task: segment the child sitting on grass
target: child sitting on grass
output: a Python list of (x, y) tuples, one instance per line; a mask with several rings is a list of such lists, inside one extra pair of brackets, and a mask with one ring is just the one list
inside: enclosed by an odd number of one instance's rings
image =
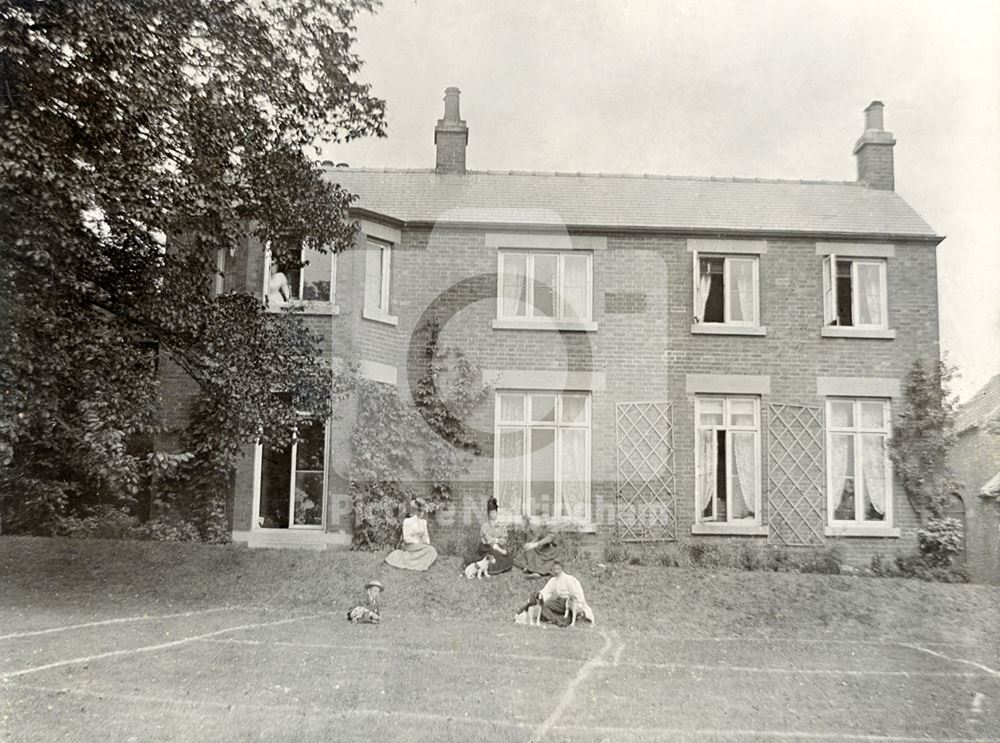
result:
[(377, 580), (372, 580), (365, 584), (366, 596), (364, 605), (358, 605), (347, 612), (347, 619), (353, 623), (380, 623), (381, 619), (381, 610), (380, 595), (384, 588), (382, 584)]

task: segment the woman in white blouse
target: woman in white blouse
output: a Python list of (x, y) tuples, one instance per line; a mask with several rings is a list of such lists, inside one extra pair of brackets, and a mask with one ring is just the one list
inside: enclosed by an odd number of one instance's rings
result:
[(401, 543), (400, 547), (388, 555), (385, 559), (385, 563), (397, 568), (420, 571), (426, 571), (436, 559), (437, 551), (430, 543), (426, 520), (427, 504), (423, 499), (417, 498), (412, 505), (412, 514), (403, 521)]

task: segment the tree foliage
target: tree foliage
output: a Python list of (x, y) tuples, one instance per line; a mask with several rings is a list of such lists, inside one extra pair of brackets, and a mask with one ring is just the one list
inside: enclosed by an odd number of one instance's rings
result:
[(912, 506), (922, 518), (941, 518), (948, 498), (957, 489), (948, 462), (948, 455), (955, 442), (954, 423), (956, 403), (948, 388), (955, 371), (939, 360), (927, 364), (918, 359), (913, 364), (905, 379), (902, 409), (895, 418), (890, 443), (890, 456), (897, 474)]
[(0, 8), (0, 339), (0, 496), (18, 528), (31, 529), (89, 504), (127, 500), (159, 469), (147, 443), (164, 432), (154, 356), (170, 357), (199, 384), (199, 411), (194, 429), (177, 434), (192, 456), (169, 473), (216, 477), (227, 470), (241, 443), (257, 437), (285, 437), (298, 409), (326, 413), (335, 382), (319, 355), (319, 341), (293, 312), (268, 316), (254, 296), (211, 294), (218, 252), (244, 250), (250, 235), (271, 248), (282, 265), (301, 265), (300, 247), (340, 250), (354, 238), (344, 214), (353, 196), (324, 179), (307, 152), (317, 143), (383, 133), (383, 103), (355, 79), (362, 63), (352, 50), (355, 15), (373, 8), (372, 0), (92, 0), (85, 2), (7, 1)]

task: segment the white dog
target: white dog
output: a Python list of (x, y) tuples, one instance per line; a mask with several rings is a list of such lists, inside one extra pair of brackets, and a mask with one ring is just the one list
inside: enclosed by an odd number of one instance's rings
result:
[(578, 607), (576, 598), (570, 596), (566, 601), (564, 615), (564, 619), (572, 615), (570, 626), (575, 626), (578, 613)]
[(492, 555), (487, 555), (478, 562), (470, 563), (464, 570), (464, 574), (466, 578), (471, 579), (475, 577), (481, 579), (485, 577), (489, 578), (489, 566), (495, 564), (496, 558)]

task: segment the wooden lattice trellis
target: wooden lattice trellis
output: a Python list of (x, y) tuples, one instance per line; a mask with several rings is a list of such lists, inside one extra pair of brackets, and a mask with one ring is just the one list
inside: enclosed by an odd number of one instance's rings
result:
[(823, 422), (821, 408), (803, 405), (771, 404), (769, 408), (768, 479), (768, 502), (770, 518), (769, 542), (786, 545), (818, 545), (824, 542), (824, 503)]
[(665, 402), (629, 402), (617, 404), (616, 415), (617, 443), (617, 529), (620, 538), (630, 541), (656, 541), (676, 539), (675, 482), (673, 451), (673, 433), (670, 404)]

